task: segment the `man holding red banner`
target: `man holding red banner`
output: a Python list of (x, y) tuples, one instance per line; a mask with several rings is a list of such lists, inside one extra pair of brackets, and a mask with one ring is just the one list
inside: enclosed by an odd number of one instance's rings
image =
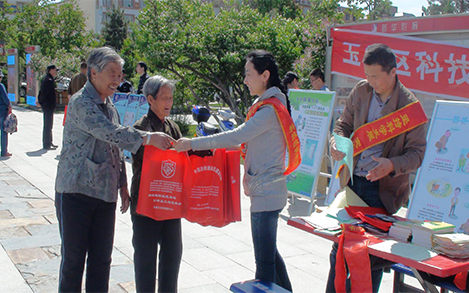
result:
[[(182, 253), (182, 243), (181, 218), (158, 221), (137, 213), (137, 206), (138, 202), (144, 152), (144, 148), (142, 145), (133, 157), (133, 173), (131, 189), (131, 217), (133, 225), (133, 236), (135, 280), (137, 292), (155, 292), (156, 278), (156, 262), (158, 245), (160, 249), (158, 271), (158, 292), (177, 292), (177, 282)], [(182, 135), (177, 124), (168, 118), (173, 104), (173, 92), (175, 87), (173, 82), (161, 76), (152, 76), (146, 80), (143, 86), (143, 93), (147, 99), (149, 106), (148, 113), (134, 124), (134, 128), (145, 131), (165, 133), (175, 139), (179, 139)]]
[[(409, 174), (417, 169), (422, 163), (426, 146), (426, 131), (425, 124), (427, 119), (420, 104), (416, 98), (398, 79), (396, 72), (396, 58), (389, 46), (382, 44), (373, 44), (366, 49), (363, 61), (365, 74), (367, 79), (359, 82), (351, 91), (343, 113), (336, 123), (334, 132), (345, 137), (351, 137), (354, 144), (354, 170), (345, 169), (340, 174), (341, 186), (348, 184), (351, 189), (371, 207), (384, 208), (389, 214), (393, 214), (407, 201), (410, 191)], [(331, 292), (341, 291), (343, 281), (336, 277), (336, 258), (338, 245), (334, 243), (330, 257), (331, 266), (326, 291)], [(371, 258), (371, 284), (373, 293), (378, 291), (383, 271), (377, 264), (377, 260)], [(333, 136), (330, 142), (331, 154), (334, 159), (339, 161), (346, 155), (337, 149)], [(352, 171), (353, 175), (353, 185), (349, 182)], [(349, 263), (348, 267), (352, 271), (353, 264)]]

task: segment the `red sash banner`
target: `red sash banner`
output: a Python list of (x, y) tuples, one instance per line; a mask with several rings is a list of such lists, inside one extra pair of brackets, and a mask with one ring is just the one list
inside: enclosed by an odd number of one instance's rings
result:
[(424, 111), (419, 101), (416, 101), (405, 106), (381, 118), (369, 123), (363, 125), (354, 131), (351, 139), (353, 143), (353, 150), (354, 148), (353, 156), (356, 156), (365, 150), (395, 137), (427, 122), (428, 120)]
[(65, 105), (64, 111), (63, 126), (65, 125), (67, 113), (68, 105)]
[(469, 76), (467, 68), (469, 59), (469, 47), (454, 45), (439, 41), (390, 34), (342, 29), (333, 29), (332, 34), (333, 42), (331, 68), (332, 73), (361, 78), (366, 78), (362, 61), (366, 48), (373, 43), (384, 43), (392, 49), (397, 58), (397, 73), (401, 82), (409, 89), (432, 95), (437, 94), (442, 97), (451, 98), (467, 99), (469, 90)]
[(190, 221), (205, 226), (212, 226), (221, 227), (233, 222), (241, 220), (240, 197), (240, 166), (239, 161), (240, 154), (239, 150), (233, 151), (226, 151), (222, 149), (215, 150), (212, 155), (202, 157), (195, 155), (188, 156), (187, 153), (179, 153), (173, 150), (164, 151), (151, 146), (145, 146), (137, 209), (138, 213), (156, 220), (163, 220), (179, 218), (185, 218)]
[[(277, 98), (273, 97), (258, 102), (251, 106), (246, 117), (247, 122), (257, 111), (261, 106), (268, 105), (272, 106), (274, 109), (282, 129), (283, 133), (287, 146), (289, 156), (289, 160), (288, 165), (286, 169), (283, 174), (288, 175), (294, 171), (301, 163), (301, 159), (300, 142), (296, 129), (295, 125), (288, 111), (284, 105)], [(246, 147), (246, 143), (241, 144), (241, 154), (245, 159)]]

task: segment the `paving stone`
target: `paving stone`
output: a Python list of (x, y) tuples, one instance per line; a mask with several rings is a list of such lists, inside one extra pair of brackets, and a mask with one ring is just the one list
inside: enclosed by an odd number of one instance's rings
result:
[[(178, 287), (180, 291), (185, 288), (190, 288), (202, 286), (207, 285), (211, 285), (216, 284), (215, 280), (211, 279), (207, 275), (203, 273), (196, 267), (194, 267), (183, 260), (181, 263), (180, 271), (178, 281)], [(186, 291), (189, 292), (191, 291)]]
[(134, 267), (133, 263), (129, 263), (131, 264), (117, 265), (112, 264), (111, 267), (110, 279), (114, 280), (118, 283), (123, 282), (129, 282), (134, 280)]
[(28, 263), (39, 260), (49, 258), (47, 254), (40, 248), (39, 247), (36, 247), (32, 248), (28, 248), (15, 250), (11, 250), (7, 252), (11, 260), (16, 264), (23, 264)]
[(28, 203), (33, 209), (48, 209), (52, 208), (55, 209), (54, 202), (49, 199), (38, 199), (36, 200), (29, 200)]
[(58, 273), (60, 265), (60, 259), (56, 258), (50, 259), (48, 258), (37, 261), (25, 264), (21, 264), (17, 265), (18, 269), (27, 282), (33, 289), (34, 292), (57, 292), (58, 277)]
[(54, 235), (41, 235), (25, 237), (5, 239), (0, 241), (6, 250), (13, 250), (18, 249), (38, 247), (49, 246), (57, 245), (61, 243), (60, 237), (58, 232)]
[(58, 224), (48, 224), (48, 223), (44, 225), (38, 225), (34, 224), (25, 226), (25, 229), (33, 236), (47, 236), (56, 237), (59, 232)]
[(0, 220), (3, 219), (10, 219), (14, 218), (14, 217), (10, 211), (8, 210), (0, 210)]
[(61, 256), (61, 245), (52, 245), (54, 246), (42, 247), (41, 247), (43, 251), (47, 254), (49, 258), (57, 258)]
[(193, 266), (198, 268), (199, 271), (204, 271), (229, 266), (235, 263), (223, 255), (217, 253), (209, 248), (196, 248), (194, 249), (188, 249), (183, 252), (183, 259), (189, 264)]
[(0, 240), (4, 239), (13, 238), (25, 237), (30, 236), (30, 235), (26, 229), (22, 226), (16, 226), (14, 227), (4, 227), (0, 228)]
[(55, 211), (53, 212), (55, 213), (49, 214), (43, 215), (43, 216), (46, 220), (47, 221), (51, 224), (58, 224), (58, 222)]
[(130, 293), (136, 292), (135, 282), (133, 281), (129, 282), (121, 282), (117, 284), (125, 291), (125, 292)]
[(39, 216), (22, 218), (7, 219), (0, 221), (0, 229), (3, 229), (3, 227), (24, 226), (35, 224), (48, 224), (48, 223), (44, 218)]
[(255, 279), (255, 273), (246, 268), (239, 265), (235, 265), (233, 266), (229, 266), (222, 270), (217, 269), (213, 270), (209, 270), (205, 273), (211, 278), (214, 279), (217, 283), (222, 285), (228, 290), (233, 282), (234, 283), (246, 280)]
[(185, 288), (178, 291), (181, 293), (224, 293), (231, 292), (231, 291), (224, 287), (218, 284), (208, 284), (210, 285), (206, 285), (195, 287)]
[(221, 235), (219, 236), (201, 237), (196, 240), (212, 249), (216, 252), (222, 255), (226, 255), (246, 251), (250, 251), (251, 247), (236, 239), (230, 236), (226, 235)]

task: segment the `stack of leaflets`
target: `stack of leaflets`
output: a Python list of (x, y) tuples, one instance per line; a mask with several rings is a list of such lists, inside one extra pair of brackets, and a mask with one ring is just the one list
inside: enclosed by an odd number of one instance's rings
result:
[(454, 231), (455, 225), (444, 222), (430, 221), (423, 221), (425, 222), (415, 223), (412, 226), (412, 243), (430, 249), (432, 248), (432, 238), (434, 234), (442, 234), (451, 233)]
[(397, 240), (404, 242), (410, 242), (412, 238), (412, 227), (415, 222), (408, 220), (406, 220), (402, 219), (404, 220), (396, 220), (390, 228), (388, 234), (391, 237)]
[(433, 236), (433, 249), (438, 252), (453, 258), (469, 258), (469, 235), (461, 233), (452, 233), (450, 234), (437, 234)]

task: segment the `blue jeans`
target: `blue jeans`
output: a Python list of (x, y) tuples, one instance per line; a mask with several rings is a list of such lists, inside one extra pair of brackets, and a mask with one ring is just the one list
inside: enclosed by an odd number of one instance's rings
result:
[(72, 194), (68, 193), (63, 194), (56, 193), (55, 203), (60, 233), (62, 240), (61, 252), (62, 254), (59, 277), (59, 292), (81, 292), (81, 288), (85, 261), (86, 258), (86, 292), (108, 292), (111, 260), (111, 256), (113, 245), (116, 203), (110, 203), (81, 194), (75, 193)]
[(158, 257), (158, 292), (177, 292), (177, 284), (178, 276), (182, 255), (182, 246), (181, 219), (174, 219), (161, 221), (157, 221), (147, 217), (136, 215), (131, 215), (133, 226), (133, 235), (132, 242), (134, 249), (134, 263), (136, 292), (155, 292), (156, 280), (156, 265), (158, 246), (160, 250)]
[(251, 228), (256, 264), (256, 271), (255, 278), (264, 281), (272, 282), (292, 292), (291, 284), (287, 272), (285, 264), (277, 249), (276, 245), (278, 217), (281, 210), (276, 211), (258, 212), (251, 213)]
[(1, 150), (1, 156), (5, 156), (7, 154), (8, 138), (8, 132), (7, 134), (4, 130), (4, 122), (7, 116), (8, 116), (8, 112), (6, 111), (0, 111), (0, 130)]
[[(371, 207), (378, 207), (385, 208), (379, 197), (379, 181), (371, 182), (364, 177), (357, 176), (353, 175), (353, 186), (349, 181), (349, 187), (364, 201)], [(381, 265), (377, 265), (382, 261), (375, 257), (370, 257), (372, 286), (373, 292), (378, 292), (383, 273), (383, 269)], [(336, 256), (338, 248), (338, 244), (334, 242), (330, 255), (330, 269), (326, 289), (326, 293), (336, 292), (334, 283), (335, 277)], [(350, 292), (350, 280), (347, 278), (346, 287), (348, 292)]]

